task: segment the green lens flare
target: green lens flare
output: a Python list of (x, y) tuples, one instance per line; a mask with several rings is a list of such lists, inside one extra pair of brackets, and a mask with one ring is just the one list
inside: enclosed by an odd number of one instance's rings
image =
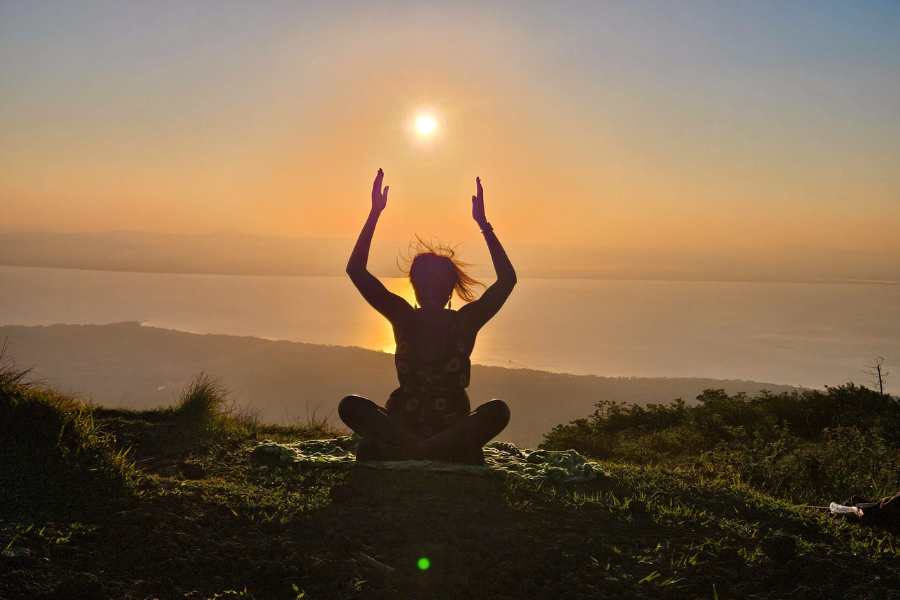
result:
[(428, 570), (430, 567), (430, 560), (426, 557), (422, 557), (418, 559), (417, 564), (419, 570), (424, 571)]

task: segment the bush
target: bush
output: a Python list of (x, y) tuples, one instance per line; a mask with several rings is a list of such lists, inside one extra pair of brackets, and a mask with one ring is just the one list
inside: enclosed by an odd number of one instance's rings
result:
[(850, 383), (839, 387), (774, 394), (764, 391), (751, 398), (741, 393), (730, 396), (722, 390), (706, 390), (697, 397), (698, 405), (688, 407), (680, 400), (661, 405), (636, 406), (607, 401), (598, 402), (593, 415), (557, 426), (544, 436), (541, 449), (573, 449), (593, 457), (643, 464), (659, 464), (697, 468), (709, 475), (742, 480), (765, 492), (798, 501), (810, 502), (828, 497), (838, 500), (853, 495), (875, 497), (900, 490), (900, 400)]
[(725, 447), (704, 454), (700, 460), (732, 475), (767, 493), (801, 502), (816, 503), (825, 498), (838, 501), (845, 501), (851, 496), (860, 496), (874, 499), (894, 494), (900, 487), (900, 450), (889, 446), (879, 432), (864, 432), (855, 427), (840, 427), (825, 430), (819, 442), (808, 442), (786, 433), (782, 438), (772, 441), (759, 440), (751, 447), (743, 449)]
[(127, 492), (127, 484), (134, 471), (126, 452), (114, 450), (111, 437), (98, 427), (93, 418), (93, 408), (83, 403), (26, 381), (28, 370), (17, 370), (0, 355), (0, 514), (11, 516), (32, 515), (49, 511), (59, 513), (76, 509), (97, 508)]

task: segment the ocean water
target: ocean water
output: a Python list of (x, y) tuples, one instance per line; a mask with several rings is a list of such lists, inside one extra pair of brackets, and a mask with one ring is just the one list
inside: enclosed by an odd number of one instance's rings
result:
[[(888, 391), (900, 394), (900, 285), (869, 283), (793, 283), (630, 281), (521, 278), (503, 309), (480, 331), (472, 357), (473, 363), (583, 374), (622, 376), (728, 378), (818, 387), (851, 381), (872, 385), (864, 369), (879, 355), (896, 375), (888, 378)], [(393, 352), (391, 325), (364, 301), (347, 277), (299, 277), (129, 273), (41, 268), (0, 267), (0, 324), (104, 323), (129, 321), (199, 333), (220, 333), (336, 345), (357, 346)], [(388, 288), (412, 301), (414, 297), (405, 279), (381, 278)], [(454, 309), (463, 304), (454, 296)]]

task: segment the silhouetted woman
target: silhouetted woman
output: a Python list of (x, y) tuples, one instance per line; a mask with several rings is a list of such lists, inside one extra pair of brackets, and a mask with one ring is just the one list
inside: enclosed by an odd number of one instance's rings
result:
[[(510, 412), (503, 400), (493, 399), (472, 411), (465, 388), (469, 385), (470, 357), (478, 331), (503, 305), (517, 281), (514, 269), (485, 216), (481, 181), (476, 177), (477, 196), (472, 196), (472, 215), (485, 237), (498, 279), (475, 301), (470, 286), (478, 283), (459, 267), (464, 264), (453, 258), (453, 251), (442, 247), (417, 254), (411, 263), (409, 275), (418, 303), (414, 309), (403, 298), (390, 292), (365, 268), (376, 223), (387, 202), (389, 186), (382, 188), (383, 172), (380, 168), (373, 183), (371, 211), (349, 259), (347, 273), (364, 298), (391, 322), (396, 343), (395, 363), (400, 386), (391, 393), (384, 408), (361, 396), (349, 395), (340, 400), (339, 411), (340, 418), (362, 438), (357, 453), (357, 460), (383, 460), (428, 459), (471, 464), (484, 464), (482, 447), (508, 424)], [(454, 289), (468, 303), (457, 311), (452, 310), (450, 300)]]

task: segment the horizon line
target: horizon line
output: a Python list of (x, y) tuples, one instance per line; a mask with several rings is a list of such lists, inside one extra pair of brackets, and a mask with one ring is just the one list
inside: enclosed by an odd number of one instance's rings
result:
[[(518, 279), (549, 280), (559, 279), (593, 281), (620, 281), (686, 283), (748, 283), (771, 284), (838, 285), (878, 285), (891, 286), (900, 285), (900, 280), (888, 280), (847, 278), (821, 279), (809, 278), (721, 278), (697, 277), (634, 277), (607, 275), (603, 276), (582, 276), (542, 274), (538, 275), (530, 275), (522, 273)], [(181, 271), (121, 268), (99, 268), (83, 266), (72, 266), (37, 264), (20, 264), (0, 261), (0, 268), (88, 271), (102, 273), (122, 273), (156, 275), (184, 275), (207, 276), (248, 277), (315, 277), (344, 278), (345, 273), (330, 272), (326, 273), (255, 272), (223, 271), (213, 270), (205, 271), (187, 270)], [(403, 275), (375, 275), (379, 277), (394, 279), (405, 279)]]

